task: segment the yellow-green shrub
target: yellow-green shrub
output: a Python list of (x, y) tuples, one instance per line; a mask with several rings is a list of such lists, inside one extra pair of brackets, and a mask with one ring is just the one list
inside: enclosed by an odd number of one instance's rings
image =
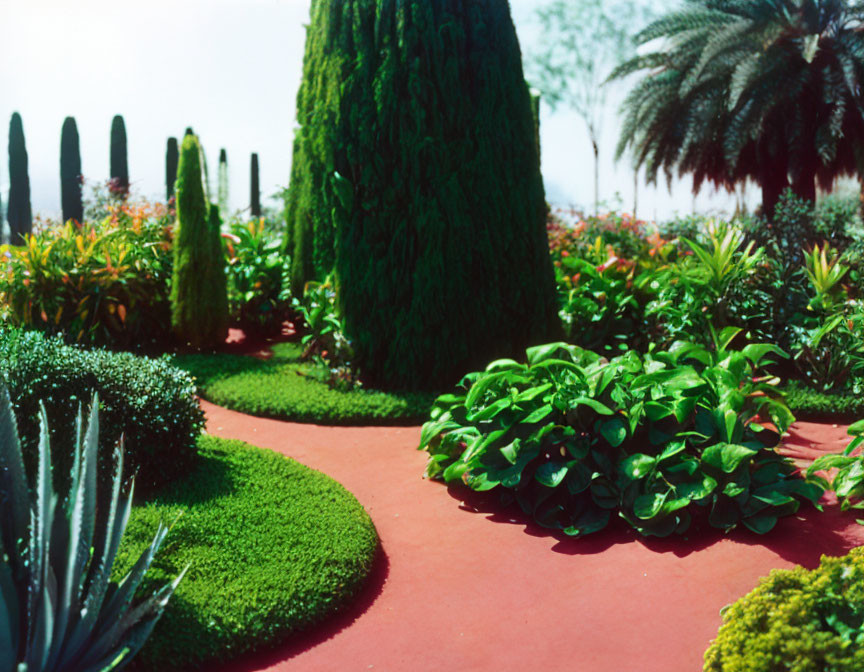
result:
[(715, 640), (705, 654), (704, 672), (858, 672), (864, 668), (864, 551), (856, 548), (849, 555), (839, 558), (823, 557), (821, 565), (812, 571), (799, 567), (789, 570), (774, 570), (750, 593), (725, 610), (724, 621)]

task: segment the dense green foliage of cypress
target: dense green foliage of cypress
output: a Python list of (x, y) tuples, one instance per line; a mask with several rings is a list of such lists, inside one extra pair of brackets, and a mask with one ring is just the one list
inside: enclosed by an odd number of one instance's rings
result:
[(32, 230), (32, 215), (30, 195), (30, 187), (28, 167), (28, 158), (21, 116), (16, 111), (12, 116), (10, 121), (8, 150), (9, 154), (9, 175), (10, 183), (9, 196), (7, 204), (7, 218), (10, 229), (10, 239), (12, 243), (17, 243), (22, 236), (29, 234)]
[(128, 194), (130, 183), (129, 179), (128, 160), (127, 138), (124, 119), (121, 115), (117, 115), (112, 119), (110, 150), (110, 175), (114, 188), (123, 194)]
[(251, 157), (250, 201), (250, 209), (252, 217), (258, 218), (261, 217), (260, 187), (259, 164), (258, 153), (253, 153)]
[(177, 222), (175, 227), (174, 258), (171, 293), (172, 326), (179, 341), (195, 348), (211, 348), (223, 342), (227, 334), (227, 296), (225, 271), (222, 259), (218, 208), (210, 206), (205, 198), (202, 178), (200, 145), (196, 136), (187, 134), (184, 138), (180, 153), (176, 191)]
[(333, 257), (346, 333), (352, 338), (364, 380), (375, 386), (429, 388), (455, 382), (461, 374), (499, 356), (512, 355), (530, 344), (553, 338), (560, 327), (555, 304), (553, 274), (545, 232), (545, 196), (540, 172), (531, 97), (523, 75), (520, 51), (507, 0), (350, 0), (314, 0), (308, 37), (303, 82), (298, 98), (298, 132), (295, 144), (289, 212), (295, 286), (328, 270), (328, 254)]
[(61, 198), (63, 221), (73, 220), (80, 223), (83, 219), (82, 175), (79, 136), (76, 123), (74, 117), (67, 117), (64, 121), (61, 134), (60, 168), (61, 184)]
[(298, 296), (302, 295), (305, 283), (311, 280), (323, 280), (334, 266), (334, 240), (331, 213), (322, 195), (325, 182), (333, 172), (333, 130), (338, 122), (340, 111), (340, 83), (347, 77), (349, 56), (337, 43), (341, 26), (341, 14), (336, 3), (317, 0), (312, 4), (310, 25), (307, 30), (302, 83), (297, 96), (297, 128), (293, 150), (292, 167), (286, 204), (288, 231), (286, 243), (292, 262), (291, 291)]
[(179, 157), (178, 140), (174, 137), (170, 137), (167, 142), (166, 155), (166, 200), (170, 201), (170, 199), (174, 196)]

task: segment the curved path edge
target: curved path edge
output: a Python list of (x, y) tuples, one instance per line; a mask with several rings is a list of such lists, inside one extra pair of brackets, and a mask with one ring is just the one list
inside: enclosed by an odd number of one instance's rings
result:
[[(753, 588), (770, 570), (799, 564), (815, 568), (822, 554), (841, 555), (864, 542), (864, 529), (855, 523), (855, 516), (829, 504), (823, 514), (809, 508), (781, 521), (770, 534), (762, 538), (742, 528), (726, 535), (713, 530), (692, 533), (687, 539), (643, 540), (622, 525), (584, 539), (561, 539), (480, 497), (463, 501), (469, 494), (421, 479), (426, 457), (416, 450), (420, 427), (323, 427), (250, 417), (203, 401), (209, 433), (275, 450), (329, 475), (351, 491), (372, 516), (384, 548), (370, 582), (356, 604), (330, 622), (276, 650), (249, 658), (226, 668), (226, 672), (352, 671), (357, 670), (431, 672), (440, 670), (514, 672), (518, 670), (685, 672), (701, 669), (702, 655), (720, 624), (719, 610)], [(825, 451), (836, 452), (847, 444), (844, 427), (800, 423), (786, 442), (791, 456), (803, 461)]]

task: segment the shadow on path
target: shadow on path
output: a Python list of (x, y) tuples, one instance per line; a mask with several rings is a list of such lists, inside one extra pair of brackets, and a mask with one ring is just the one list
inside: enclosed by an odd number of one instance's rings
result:
[(614, 546), (638, 543), (650, 551), (661, 554), (669, 553), (681, 558), (703, 551), (718, 543), (726, 541), (747, 546), (762, 546), (789, 562), (812, 568), (818, 565), (822, 555), (840, 556), (859, 546), (864, 545), (864, 526), (855, 525), (856, 512), (843, 512), (832, 496), (823, 501), (824, 511), (820, 512), (808, 503), (803, 503), (796, 514), (780, 519), (775, 528), (765, 535), (758, 535), (742, 525), (726, 533), (709, 525), (707, 521), (707, 511), (698, 511), (690, 528), (685, 535), (664, 538), (643, 537), (620, 518), (613, 518), (607, 528), (582, 538), (570, 537), (557, 530), (543, 528), (521, 511), (517, 505), (503, 508), (496, 493), (490, 492), (477, 492), (452, 484), (447, 489), (450, 496), (460, 502), (460, 509), (476, 514), (483, 514), (488, 521), (521, 526), (526, 535), (558, 540), (551, 548), (554, 552), (570, 555), (594, 555), (602, 553)]

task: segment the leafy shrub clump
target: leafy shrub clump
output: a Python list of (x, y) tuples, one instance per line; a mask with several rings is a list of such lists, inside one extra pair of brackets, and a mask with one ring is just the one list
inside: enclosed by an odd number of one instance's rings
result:
[(99, 220), (50, 226), (28, 238), (22, 247), (8, 247), (0, 261), (0, 300), (12, 324), (53, 334), (64, 334), (67, 340), (89, 345), (109, 346), (130, 349), (165, 343), (170, 335), (170, 308), (168, 300), (168, 280), (172, 272), (170, 223), (173, 213), (160, 204), (125, 203), (106, 206)]
[[(848, 429), (848, 434), (854, 437), (842, 454), (830, 454), (817, 458), (808, 469), (808, 476), (815, 481), (821, 483), (824, 488), (829, 488), (835, 492), (843, 510), (856, 509), (864, 509), (864, 457), (859, 449), (864, 443), (864, 419), (851, 425)], [(830, 482), (818, 473), (824, 470), (832, 470), (826, 472), (830, 477)]]
[(796, 477), (792, 463), (771, 450), (794, 419), (774, 386), (777, 381), (758, 374), (771, 355), (783, 355), (775, 346), (752, 344), (739, 352), (725, 349), (740, 331), (728, 328), (715, 338), (715, 350), (679, 341), (668, 350), (641, 355), (632, 351), (609, 361), (579, 347), (559, 343), (528, 349), (526, 365), (509, 359), (491, 363), (485, 372), (469, 374), (463, 381), (465, 394), (440, 396), (422, 433), (420, 447), (431, 453), (426, 475), (451, 483), (462, 482), (476, 491), (499, 489), (505, 502), (515, 501), (542, 526), (561, 530), (568, 535), (584, 535), (605, 528), (614, 511), (643, 535), (666, 536), (687, 531), (695, 508), (705, 509), (711, 525), (728, 531), (740, 522), (757, 533), (769, 532), (780, 517), (796, 512), (802, 499), (817, 503), (823, 489)]
[(267, 227), (265, 219), (246, 222), (235, 220), (230, 223), (230, 234), (223, 234), (223, 247), (227, 261), (229, 311), (233, 322), (248, 333), (267, 335), (279, 332), (285, 319), (291, 314), (290, 269), (290, 258), (282, 253), (283, 242), (275, 230)]
[(795, 672), (858, 672), (864, 668), (864, 552), (855, 548), (849, 555), (839, 558), (823, 557), (820, 567), (811, 571), (798, 567), (791, 570), (774, 570), (750, 593), (726, 609), (718, 635), (705, 654), (704, 672), (773, 672), (780, 670)]
[(311, 281), (306, 283), (302, 302), (296, 300), (296, 307), (300, 318), (302, 318), (305, 334), (302, 339), (303, 349), (302, 360), (314, 364), (309, 373), (336, 390), (347, 391), (360, 388), (362, 384), (351, 361), (354, 357), (354, 349), (350, 340), (345, 334), (344, 326), (338, 306), (335, 278), (331, 276), (323, 283)]
[[(100, 435), (100, 462), (109, 466), (116, 441), (124, 437), (126, 475), (137, 473), (137, 487), (147, 490), (188, 472), (196, 457), (196, 440), (203, 427), (204, 419), (196, 397), (196, 389), (191, 377), (165, 360), (149, 359), (126, 353), (82, 349), (64, 344), (59, 338), (49, 338), (40, 333), (0, 329), (0, 380), (9, 390), (28, 459), (34, 459), (38, 434), (37, 417), (40, 402), (45, 404), (48, 414), (55, 471), (58, 475), (70, 473), (75, 421), (79, 403), (87, 401), (95, 391), (99, 394), (102, 431)], [(110, 471), (103, 469), (101, 475), (110, 480)]]
[(384, 392), (368, 389), (339, 390), (320, 380), (317, 364), (302, 361), (303, 346), (295, 343), (285, 343), (274, 346), (272, 359), (260, 360), (252, 357), (226, 354), (201, 354), (179, 355), (173, 359), (174, 364), (193, 375), (204, 397), (220, 406), (262, 417), (330, 425), (410, 424), (427, 418), (434, 399), (432, 394)]
[(314, 625), (352, 601), (371, 571), (378, 546), (378, 535), (366, 511), (348, 491), (326, 476), (282, 456), (237, 442), (205, 436), (200, 439), (200, 461), (194, 471), (134, 509), (118, 557), (116, 575), (129, 568), (148, 541), (158, 521), (174, 522), (167, 544), (152, 566), (147, 583), (160, 584), (188, 566), (188, 572), (148, 642), (131, 666), (133, 670), (189, 671), (213, 668), (216, 664), (283, 641), (300, 630)]

